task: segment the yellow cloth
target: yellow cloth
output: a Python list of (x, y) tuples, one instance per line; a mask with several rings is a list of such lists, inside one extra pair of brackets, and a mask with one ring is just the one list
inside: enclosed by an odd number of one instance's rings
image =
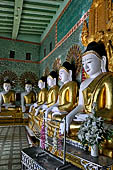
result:
[(36, 96), (34, 92), (32, 90), (30, 93), (24, 96), (25, 104), (31, 104), (35, 102), (36, 100)]
[(75, 107), (77, 100), (77, 92), (78, 90), (77, 83), (73, 81), (71, 81), (63, 85), (59, 92), (59, 105), (58, 107), (60, 111), (65, 111), (69, 112)]
[(52, 87), (51, 87), (48, 92), (47, 101), (47, 107), (49, 107), (53, 105), (57, 102), (58, 96), (59, 87), (56, 85)]
[(41, 90), (40, 91), (38, 94), (37, 99), (37, 104), (40, 105), (44, 104), (47, 100), (47, 90), (48, 89), (44, 88)]
[(3, 102), (5, 104), (9, 103), (14, 104), (15, 102), (15, 92), (12, 90), (11, 90), (6, 94), (2, 94)]
[(93, 102), (96, 102), (97, 104), (96, 112), (98, 116), (100, 116), (107, 119), (108, 120), (113, 121), (113, 73), (109, 72), (105, 73), (103, 73), (97, 77), (97, 78), (93, 80), (87, 88), (83, 90), (84, 103), (85, 107), (85, 113), (90, 113)]

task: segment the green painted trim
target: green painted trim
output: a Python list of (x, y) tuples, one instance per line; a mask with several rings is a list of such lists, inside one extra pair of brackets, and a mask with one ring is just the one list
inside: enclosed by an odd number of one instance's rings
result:
[[(32, 22), (32, 26), (34, 27), (34, 26), (43, 28), (47, 27), (47, 24), (40, 24), (36, 23), (38, 24)], [(21, 26), (27, 26), (25, 25), (30, 26), (31, 26), (31, 23), (23, 23), (21, 20)]]
[(26, 16), (38, 17), (47, 18), (51, 18), (49, 19), (53, 18), (53, 15), (49, 16), (51, 15), (39, 14), (33, 14), (28, 12), (28, 14), (26, 11), (26, 14), (24, 10), (23, 12), (23, 15)]
[(29, 23), (31, 21), (32, 24), (33, 20), (35, 24), (37, 22), (35, 21), (42, 23), (42, 24), (45, 23), (43, 24), (50, 23), (50, 20), (42, 20), (44, 19), (40, 20), (34, 19), (22, 18), (22, 19), (21, 23), (26, 21), (27, 22)]
[(33, 0), (33, 2), (31, 2), (31, 0), (30, 1), (28, 0), (23, 4), (29, 4), (34, 5), (43, 6), (48, 7), (46, 6), (51, 7), (55, 7), (56, 8), (57, 7), (58, 8), (61, 2), (52, 1), (52, 0), (49, 2), (50, 1), (46, 1), (42, 0), (44, 1), (40, 0)]
[(23, 0), (18, 0), (20, 1), (16, 0), (15, 0), (15, 4), (14, 13), (14, 17), (13, 28), (12, 35), (12, 39), (17, 39), (19, 29), (21, 17), (22, 12)]
[(38, 12), (36, 13), (40, 12), (43, 13), (47, 13), (56, 14), (56, 11), (51, 9), (51, 10), (46, 9), (34, 8), (27, 7), (23, 7), (23, 11), (28, 11), (33, 13), (34, 12)]

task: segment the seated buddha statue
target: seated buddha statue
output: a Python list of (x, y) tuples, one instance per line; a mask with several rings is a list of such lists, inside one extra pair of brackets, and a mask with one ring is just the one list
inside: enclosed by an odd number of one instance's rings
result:
[(40, 89), (40, 90), (37, 96), (37, 102), (36, 102), (32, 105), (31, 106), (29, 110), (29, 113), (32, 115), (37, 115), (39, 110), (44, 103), (46, 103), (47, 99), (47, 87), (46, 89), (47, 85), (47, 77), (46, 76), (42, 76), (38, 82), (38, 86)]
[(36, 95), (34, 91), (32, 90), (33, 86), (31, 82), (29, 81), (28, 80), (25, 84), (25, 92), (22, 92), (21, 95), (21, 102), (22, 112), (28, 112), (29, 108), (36, 100)]
[[(76, 82), (74, 81), (72, 81), (74, 71), (73, 67), (74, 69), (73, 65), (66, 61), (66, 63), (65, 61), (61, 67), (60, 66), (59, 73), (59, 78), (61, 81), (63, 85), (60, 87), (59, 92), (58, 100), (56, 106), (55, 105), (52, 109), (52, 110), (53, 111), (48, 113), (48, 118), (58, 120), (62, 120), (64, 116), (68, 114), (77, 104), (77, 99), (78, 87)], [(49, 121), (51, 122), (48, 122), (48, 129), (50, 129), (50, 133), (51, 133), (50, 135), (51, 137), (53, 133), (54, 135), (54, 128), (56, 127), (56, 123), (52, 122), (54, 121)], [(58, 123), (57, 132), (59, 131), (59, 125)]]
[(15, 106), (16, 96), (14, 91), (12, 90), (11, 89), (12, 84), (11, 84), (10, 80), (6, 79), (8, 80), (4, 81), (3, 85), (3, 89), (5, 89), (1, 92), (0, 93), (0, 112), (6, 111), (10, 109), (10, 108), (14, 108)]
[(57, 101), (58, 97), (58, 93), (59, 89), (58, 84), (58, 75), (56, 71), (51, 71), (48, 76), (47, 79), (47, 84), (49, 87), (48, 93), (47, 96), (47, 102), (41, 106), (42, 110), (45, 112), (45, 116), (46, 118), (48, 114), (52, 109), (55, 105)]
[(97, 116), (101, 116), (107, 122), (112, 123), (113, 121), (113, 73), (109, 72), (106, 71), (106, 61), (107, 61), (105, 48), (103, 43), (101, 42), (95, 43), (97, 42), (92, 42), (90, 43), (89, 43), (84, 53), (83, 52), (82, 61), (83, 67), (85, 71), (89, 76), (86, 80), (81, 83), (79, 93), (79, 101), (78, 106), (71, 111), (66, 117), (67, 132), (75, 137), (77, 131), (81, 124), (88, 115), (92, 113), (92, 107), (95, 102), (96, 104), (96, 108), (95, 112)]
[(51, 110), (54, 105), (55, 107), (58, 97), (58, 92), (59, 88), (57, 84), (58, 82), (58, 76), (56, 72), (55, 71), (51, 71), (48, 76), (47, 79), (47, 83), (49, 87), (49, 89), (47, 93), (46, 94), (47, 99), (46, 102), (38, 107), (38, 111), (37, 109), (35, 110), (39, 112), (36, 112), (36, 116), (37, 115), (34, 119), (36, 123), (37, 121), (37, 126), (39, 127), (39, 131), (41, 129), (43, 121), (44, 115), (47, 119), (48, 114)]

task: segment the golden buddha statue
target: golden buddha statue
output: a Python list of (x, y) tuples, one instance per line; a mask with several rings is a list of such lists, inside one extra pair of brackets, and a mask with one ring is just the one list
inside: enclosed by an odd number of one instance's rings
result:
[(57, 84), (58, 84), (58, 76), (56, 72), (57, 71), (51, 71), (48, 76), (47, 79), (47, 83), (50, 88), (49, 89), (47, 95), (47, 102), (40, 106), (40, 109), (38, 110), (38, 114), (35, 118), (37, 121), (39, 126), (39, 130), (41, 128), (43, 121), (44, 115), (47, 119), (48, 112), (49, 113), (51, 110), (56, 104), (58, 98), (58, 94), (59, 88)]
[(40, 110), (42, 105), (46, 103), (47, 99), (47, 78), (46, 76), (42, 76), (38, 82), (38, 87), (41, 89), (37, 95), (37, 102), (36, 102), (32, 105), (30, 106), (29, 113), (30, 114), (29, 117), (30, 117), (29, 126), (32, 130), (33, 127), (35, 131), (36, 130), (35, 126), (36, 127), (38, 126), (39, 128), (39, 121), (37, 120), (38, 118), (39, 110)]
[(58, 84), (58, 75), (56, 71), (51, 71), (48, 76), (47, 79), (47, 83), (49, 87), (48, 93), (47, 96), (47, 103), (43, 105), (42, 104), (42, 109), (43, 109), (46, 115), (47, 118), (47, 115), (55, 105), (57, 101), (58, 97), (58, 93), (59, 89)]
[[(77, 97), (78, 87), (76, 82), (74, 81), (72, 81), (73, 73), (74, 70), (72, 65), (68, 62), (66, 62), (68, 61), (64, 62), (62, 66), (60, 67), (59, 72), (59, 78), (63, 84), (59, 90), (59, 94), (57, 104), (52, 108), (52, 112), (49, 112), (48, 117), (49, 118), (51, 119), (62, 120), (64, 116), (68, 114), (77, 104)], [(53, 136), (55, 128), (57, 127), (57, 132), (59, 132), (59, 122), (58, 124), (52, 121), (49, 121), (48, 123), (48, 127), (50, 134), (48, 135)]]
[(0, 92), (0, 112), (4, 112), (5, 110), (5, 112), (11, 109), (12, 111), (14, 107), (15, 109), (15, 105), (16, 97), (15, 93), (12, 89), (11, 91), (11, 84), (10, 80), (6, 79), (8, 80), (4, 81), (3, 86), (4, 91)]
[[(95, 112), (97, 116), (101, 116), (105, 121), (105, 126), (112, 127), (113, 117), (113, 73), (109, 72), (106, 71), (106, 53), (105, 48), (102, 42), (92, 42), (88, 44), (87, 48), (83, 54), (82, 59), (82, 63), (85, 71), (89, 76), (89, 78), (82, 82), (80, 86), (79, 97), (79, 101), (78, 106), (71, 111), (66, 117), (66, 121), (67, 129), (69, 136), (75, 139), (75, 137), (77, 134), (78, 129), (82, 123), (88, 115), (88, 114), (92, 114), (92, 109), (93, 103), (97, 103), (96, 104)], [(102, 154), (103, 152), (103, 154), (108, 156), (113, 157), (113, 151), (112, 153), (113, 148), (113, 144), (110, 139), (107, 143), (103, 144)]]
[(32, 90), (33, 86), (31, 82), (29, 81), (28, 80), (25, 84), (25, 92), (21, 93), (21, 102), (22, 112), (28, 112), (29, 108), (36, 100), (36, 95), (34, 91)]
[(47, 77), (46, 76), (42, 76), (38, 82), (38, 87), (41, 89), (37, 95), (37, 102), (36, 102), (32, 105), (31, 106), (29, 110), (29, 112), (31, 115), (35, 115), (36, 116), (37, 115), (40, 108), (41, 108), (41, 104), (42, 106), (47, 100), (47, 87), (46, 89), (47, 85)]

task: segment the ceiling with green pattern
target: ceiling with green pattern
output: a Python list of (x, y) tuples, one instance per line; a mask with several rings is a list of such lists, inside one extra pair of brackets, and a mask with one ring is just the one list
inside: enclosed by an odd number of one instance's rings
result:
[(0, 36), (1, 36), (14, 39), (14, 40), (19, 39), (19, 40), (34, 41), (41, 42), (47, 34), (51, 27), (54, 23), (62, 11), (65, 7), (69, 0), (0, 0)]

